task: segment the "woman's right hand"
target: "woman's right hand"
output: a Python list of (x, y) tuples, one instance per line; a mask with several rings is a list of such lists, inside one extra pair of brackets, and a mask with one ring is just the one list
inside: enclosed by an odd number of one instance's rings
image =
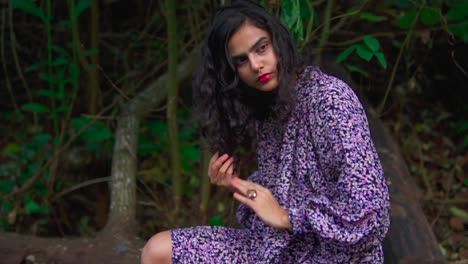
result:
[(235, 177), (234, 173), (234, 158), (229, 156), (228, 154), (224, 154), (220, 156), (218, 153), (215, 153), (210, 160), (209, 164), (208, 175), (212, 184), (230, 189), (232, 189), (232, 185), (231, 180)]

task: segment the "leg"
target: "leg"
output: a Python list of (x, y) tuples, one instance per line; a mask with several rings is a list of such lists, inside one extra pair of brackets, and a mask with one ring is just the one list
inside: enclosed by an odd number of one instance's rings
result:
[(141, 257), (141, 263), (144, 264), (162, 263), (163, 264), (167, 263), (168, 264), (172, 263), (172, 248), (171, 231), (163, 231), (153, 236), (146, 244), (143, 249)]

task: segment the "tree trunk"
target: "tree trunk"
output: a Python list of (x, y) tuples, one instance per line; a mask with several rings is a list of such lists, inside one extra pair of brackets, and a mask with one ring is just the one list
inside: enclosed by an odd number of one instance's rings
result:
[[(90, 68), (86, 69), (88, 73), (88, 81), (89, 85), (88, 89), (89, 93), (89, 108), (88, 110), (90, 114), (96, 114), (98, 108), (100, 104), (100, 91), (99, 72), (97, 67), (99, 63), (99, 59), (98, 54), (90, 54), (91, 63)], [(91, 6), (91, 16), (90, 39), (90, 50), (98, 50), (99, 44), (99, 1), (92, 1)]]
[(112, 161), (112, 172), (110, 185), (111, 195), (111, 200), (109, 220), (105, 227), (104, 232), (108, 234), (121, 233), (131, 235), (135, 234), (136, 222), (136, 185), (137, 155), (136, 157), (137, 150), (139, 119), (138, 115), (129, 111), (124, 111), (119, 119), (117, 129), (114, 149)]
[[(103, 235), (110, 235), (121, 234), (131, 236), (136, 235), (136, 190), (137, 152), (138, 132), (140, 120), (155, 107), (161, 104), (167, 97), (167, 87), (168, 75), (165, 74), (137, 95), (122, 108), (122, 114), (119, 119), (115, 136), (115, 144), (112, 159), (112, 171), (110, 183), (111, 197), (111, 202), (109, 218), (107, 223), (103, 230)], [(181, 80), (187, 80), (193, 71), (196, 58), (195, 54), (191, 54), (186, 61), (180, 64), (177, 70)]]
[(179, 144), (179, 136), (177, 120), (178, 104), (178, 88), (177, 65), (177, 58), (178, 56), (177, 43), (176, 11), (175, 0), (166, 0), (166, 15), (168, 39), (168, 74), (169, 72), (168, 89), (167, 116), (170, 144), (170, 154), (174, 196), (175, 211), (178, 212), (181, 206), (182, 190), (181, 167)]

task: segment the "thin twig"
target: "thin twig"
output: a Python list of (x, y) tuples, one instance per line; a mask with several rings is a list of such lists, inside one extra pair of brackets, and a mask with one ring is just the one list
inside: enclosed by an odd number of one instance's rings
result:
[[(75, 141), (78, 137), (92, 125), (96, 122), (97, 119), (93, 119), (86, 125), (81, 128), (78, 132), (71, 136), (69, 140), (57, 150), (51, 158), (37, 170), (31, 178), (22, 186), (18, 189), (4, 196), (4, 201), (11, 199), (13, 197), (24, 194), (27, 191), (34, 186), (34, 184), (51, 164)], [(114, 101), (114, 102), (102, 110), (99, 114), (100, 115), (106, 112), (113, 107), (118, 101)]]
[[(359, 13), (364, 7), (368, 1), (369, 0), (366, 0), (358, 9), (350, 13), (346, 13), (341, 15), (338, 15), (329, 19), (329, 22), (331, 22), (337, 19), (348, 16), (352, 16)], [(320, 29), (325, 26), (325, 22), (317, 26), (317, 28), (313, 31), (311, 35), (315, 35), (316, 32)]]
[(413, 31), (417, 21), (418, 21), (420, 14), (424, 7), (424, 5), (423, 5), (419, 8), (418, 12), (412, 22), (411, 26), (399, 51), (398, 57), (392, 70), (391, 76), (387, 86), (385, 94), (383, 99), (377, 110), (377, 116), (381, 116), (391, 89), (393, 85), (398, 67), (404, 51), (410, 40), (412, 36)]
[(20, 111), (15, 98), (12, 87), (9, 77), (6, 60), (5, 53), (5, 42), (4, 40), (5, 36), (4, 31), (5, 33), (6, 15), (6, 10), (4, 9), (3, 8), (1, 18), (2, 16), (1, 23), (0, 42), (1, 56), (3, 63), (3, 68), (6, 80), (6, 84), (12, 103), (14, 107), (17, 112), (21, 112)]
[(61, 198), (61, 197), (79, 189), (87, 186), (99, 183), (104, 182), (110, 181), (111, 177), (100, 177), (102, 178), (97, 178), (83, 182), (80, 183), (64, 190), (54, 195), (50, 200), (50, 202), (53, 202)]
[[(13, 7), (11, 3), (9, 6), (9, 14), (10, 40), (11, 50), (13, 57), (17, 73), (24, 87), (28, 97), (30, 103), (34, 102), (33, 101), (32, 93), (21, 69), (21, 68), (16, 48), (16, 39), (14, 31), (13, 14)], [(34, 113), (34, 120), (37, 121), (37, 115), (38, 114)]]

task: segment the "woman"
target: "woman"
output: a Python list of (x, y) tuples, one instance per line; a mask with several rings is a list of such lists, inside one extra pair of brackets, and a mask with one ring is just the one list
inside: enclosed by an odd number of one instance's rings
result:
[[(239, 1), (219, 10), (214, 19), (202, 56), (202, 64), (194, 82), (194, 93), (201, 125), (209, 144), (217, 153), (211, 158), (208, 174), (214, 184), (225, 187), (233, 192), (233, 198), (241, 203), (236, 216), (244, 229), (202, 226), (161, 232), (151, 238), (143, 250), (141, 263), (374, 263), (383, 263), (382, 241), (389, 226), (389, 197), (381, 166), (371, 138), (365, 113), (356, 95), (344, 82), (321, 72), (317, 67), (300, 67), (291, 36), (281, 23), (256, 4), (249, 1)], [(249, 146), (253, 133), (258, 146), (258, 170), (245, 180), (237, 178), (233, 154), (238, 146)]]

